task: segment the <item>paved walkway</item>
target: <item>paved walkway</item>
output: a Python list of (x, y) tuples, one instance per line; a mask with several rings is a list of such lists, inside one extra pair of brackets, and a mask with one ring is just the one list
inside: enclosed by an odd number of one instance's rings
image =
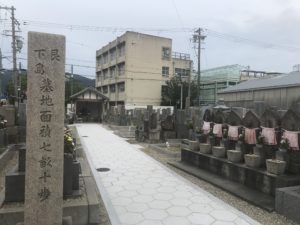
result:
[[(113, 225), (124, 224), (153, 225), (190, 225), (194, 224), (231, 225), (238, 225), (259, 224), (259, 223), (198, 187), (161, 164), (139, 150), (142, 146), (130, 144), (123, 139), (113, 134), (112, 132), (97, 124), (76, 124), (82, 145), (86, 152), (96, 180), (96, 182), (101, 194)], [(110, 172), (97, 172), (96, 168), (110, 168)]]

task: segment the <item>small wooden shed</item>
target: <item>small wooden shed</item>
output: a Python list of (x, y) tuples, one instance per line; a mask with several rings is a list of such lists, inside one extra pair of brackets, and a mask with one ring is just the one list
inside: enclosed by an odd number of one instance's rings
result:
[(106, 114), (109, 104), (109, 98), (104, 95), (93, 87), (88, 87), (75, 94), (70, 97), (72, 102), (72, 108), (75, 114), (77, 120), (81, 120), (84, 122), (102, 122), (105, 114)]

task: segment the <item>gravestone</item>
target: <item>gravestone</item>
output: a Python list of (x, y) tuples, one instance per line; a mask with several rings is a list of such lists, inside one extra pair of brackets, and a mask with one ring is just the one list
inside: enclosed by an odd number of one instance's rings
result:
[(261, 119), (261, 126), (272, 128), (276, 127), (280, 125), (279, 122), (279, 118), (280, 120), (278, 113), (277, 115), (276, 111), (270, 109), (266, 109), (262, 115), (260, 121)]
[(255, 113), (250, 110), (244, 115), (246, 116), (242, 119), (242, 123), (245, 127), (250, 128), (258, 128), (260, 125), (260, 121), (258, 117)]
[(157, 127), (158, 120), (157, 119), (157, 113), (152, 113), (150, 116), (150, 120), (149, 123), (150, 121), (149, 127), (150, 125), (150, 129), (156, 129)]
[(28, 95), (27, 110), (26, 163), (25, 186), (24, 225), (57, 225), (62, 224), (63, 182), (63, 165), (64, 143), (64, 123), (65, 67), (65, 36), (33, 32), (29, 32), (28, 37)]
[(228, 124), (234, 126), (241, 125), (242, 123), (242, 119), (240, 117), (235, 111), (231, 110), (228, 114), (225, 121)]

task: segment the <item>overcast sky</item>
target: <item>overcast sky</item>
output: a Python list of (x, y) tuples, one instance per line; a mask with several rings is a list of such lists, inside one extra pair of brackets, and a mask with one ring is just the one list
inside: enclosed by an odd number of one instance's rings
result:
[[(300, 0), (294, 0), (164, 0), (87, 0), (83, 1), (65, 0), (0, 0), (0, 6), (16, 6), (16, 17), (21, 23), (22, 36), (25, 42), (23, 50), (18, 56), (26, 69), (27, 47), (27, 31), (37, 31), (61, 34), (66, 35), (67, 63), (94, 67), (96, 50), (124, 33), (125, 28), (134, 28), (135, 31), (172, 38), (173, 42), (173, 51), (177, 51), (191, 54), (192, 58), (197, 59), (190, 39), (193, 33), (192, 29), (202, 27), (205, 31), (207, 36), (201, 56), (202, 69), (234, 64), (248, 66), (252, 69), (270, 71), (291, 72), (293, 64), (300, 64)], [(0, 34), (0, 47), (4, 56), (11, 56), (11, 38)], [(0, 32), (11, 28), (5, 19), (9, 19), (11, 15), (4, 10), (0, 10)], [(94, 78), (95, 69), (75, 66), (73, 72)], [(83, 25), (79, 30), (67, 28), (61, 25)], [(4, 58), (3, 63), (5, 68), (12, 68), (12, 63)], [(92, 31), (88, 26), (98, 27), (97, 31)], [(66, 66), (66, 70), (70, 72), (70, 66)], [(197, 68), (196, 60), (194, 60), (194, 67)], [(27, 25), (23, 25), (23, 21), (28, 21)], [(101, 31), (100, 27), (109, 28)], [(187, 32), (184, 28), (190, 28)]]

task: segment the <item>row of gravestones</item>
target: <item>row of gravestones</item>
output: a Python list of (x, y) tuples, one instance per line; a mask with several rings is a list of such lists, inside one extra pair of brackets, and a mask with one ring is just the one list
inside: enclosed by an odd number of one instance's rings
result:
[[(5, 179), (5, 202), (24, 202), (25, 194), (25, 173), (26, 149), (25, 144), (18, 144), (14, 145), (10, 145), (11, 151), (17, 151), (18, 159), (16, 167), (11, 171), (6, 174)], [(79, 176), (81, 172), (81, 168), (79, 163), (76, 158), (76, 152), (67, 152), (65, 149), (64, 158), (63, 181), (63, 194), (64, 198), (72, 197), (80, 195)]]
[[(205, 110), (203, 118), (204, 121), (217, 123), (222, 124), (226, 124), (234, 126), (241, 126), (249, 128), (257, 128), (261, 127), (274, 128), (276, 136), (277, 145), (266, 145), (264, 146), (266, 157), (270, 158), (274, 157), (277, 150), (278, 150), (282, 135), (284, 130), (290, 131), (294, 131), (298, 132), (300, 129), (300, 117), (299, 112), (293, 109), (285, 110), (277, 110), (268, 108), (259, 116), (251, 110), (246, 111), (243, 117), (239, 113), (232, 109), (228, 110), (217, 110), (209, 109)], [(289, 151), (289, 166), (288, 171), (293, 173), (300, 174), (300, 151)], [(300, 145), (300, 134), (298, 134), (298, 142)], [(251, 150), (252, 146), (247, 146), (246, 147)]]
[[(119, 105), (116, 107), (111, 107), (105, 117), (104, 120), (106, 123), (119, 126), (139, 126), (143, 125), (144, 121), (144, 117), (148, 121), (150, 117), (153, 112), (158, 114), (157, 115), (157, 119), (160, 121), (165, 120), (167, 116), (171, 114), (171, 109), (169, 108), (165, 108), (161, 110), (160, 109), (154, 110), (152, 105), (148, 105), (146, 109), (142, 108), (140, 108), (130, 109), (126, 110), (124, 105)], [(155, 126), (153, 122), (153, 124), (151, 127)], [(155, 129), (157, 127), (155, 127), (151, 129)]]
[(168, 139), (172, 139), (176, 138), (176, 133), (174, 127), (175, 122), (174, 119), (174, 115), (171, 114), (171, 110), (170, 108), (159, 110), (161, 109), (153, 110), (153, 106), (149, 105), (145, 111), (143, 112), (143, 116), (139, 118), (141, 119), (135, 124), (136, 126), (136, 130), (135, 134), (136, 140), (142, 142), (146, 141), (151, 143), (155, 143), (167, 140)]

